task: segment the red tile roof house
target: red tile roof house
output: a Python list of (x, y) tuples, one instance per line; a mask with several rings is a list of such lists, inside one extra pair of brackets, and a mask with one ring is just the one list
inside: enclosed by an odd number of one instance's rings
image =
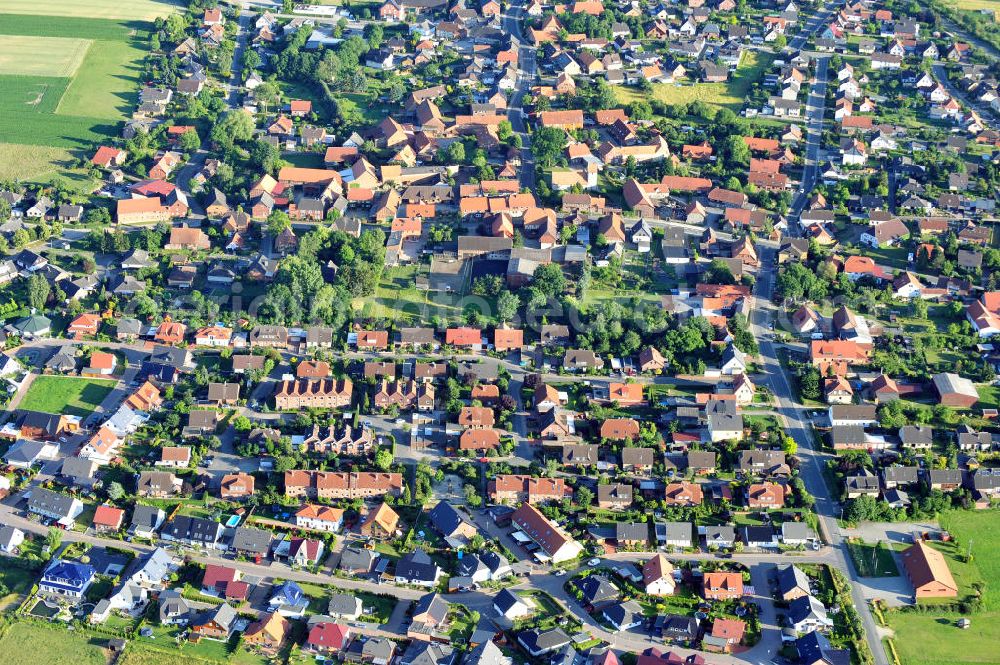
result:
[(721, 600), (738, 599), (743, 595), (744, 589), (743, 579), (741, 573), (721, 572), (711, 572), (705, 574), (703, 580), (703, 594), (705, 599), (710, 600)]
[(108, 505), (101, 505), (96, 509), (93, 520), (93, 525), (96, 532), (103, 533), (113, 533), (118, 531), (121, 527), (125, 513), (122, 509), (113, 507)]
[(117, 148), (106, 146), (100, 146), (92, 158), (91, 163), (101, 168), (117, 167), (123, 165), (127, 158), (127, 152)]
[(689, 507), (701, 505), (705, 496), (699, 484), (694, 483), (684, 482), (674, 482), (668, 484), (665, 489), (665, 503), (669, 506), (678, 506)]
[(202, 582), (202, 593), (213, 596), (220, 597), (229, 595), (227, 589), (231, 585), (239, 581), (241, 574), (239, 570), (225, 566), (211, 564), (206, 565)]
[(707, 651), (718, 652), (729, 652), (740, 643), (744, 635), (746, 625), (742, 620), (717, 618), (713, 623), (711, 633), (703, 639), (702, 647)]
[(89, 375), (98, 375), (109, 376), (114, 374), (117, 362), (115, 354), (111, 353), (94, 351), (91, 355), (89, 366), (83, 369), (83, 373)]
[(467, 428), (492, 428), (495, 423), (495, 415), (492, 409), (488, 407), (463, 406), (458, 417), (458, 424)]
[(600, 433), (601, 438), (616, 441), (633, 440), (639, 437), (640, 430), (639, 425), (636, 420), (629, 418), (613, 418), (604, 421), (601, 426)]
[(460, 437), (459, 450), (482, 450), (482, 451), (495, 449), (499, 446), (500, 442), (499, 432), (494, 429), (466, 429)]
[(79, 339), (85, 336), (92, 336), (97, 334), (102, 319), (99, 315), (90, 313), (82, 313), (75, 318), (69, 325), (67, 332), (70, 336)]
[(461, 328), (450, 328), (446, 330), (446, 334), (445, 343), (453, 347), (466, 348), (473, 350), (482, 350), (482, 330), (474, 328), (463, 327)]
[(239, 499), (252, 496), (255, 488), (255, 479), (252, 475), (240, 472), (223, 476), (220, 486), (220, 497), (226, 499)]
[(629, 384), (614, 382), (609, 385), (609, 401), (616, 403), (623, 407), (645, 405), (645, 401), (642, 384)]
[(523, 346), (523, 330), (517, 329), (511, 329), (497, 328), (494, 332), (494, 347), (496, 351), (501, 352), (516, 350), (520, 350)]
[(183, 323), (166, 320), (159, 325), (154, 336), (155, 341), (170, 345), (179, 344), (183, 342), (186, 334), (187, 326)]
[(385, 350), (388, 346), (388, 331), (358, 331), (357, 336), (356, 346), (358, 349)]
[(750, 485), (747, 491), (747, 505), (751, 508), (779, 508), (784, 506), (786, 492), (784, 486), (776, 483), (760, 483)]
[(351, 639), (349, 628), (343, 625), (331, 622), (318, 622), (313, 625), (303, 646), (303, 650), (309, 653), (324, 655), (334, 655), (345, 650)]

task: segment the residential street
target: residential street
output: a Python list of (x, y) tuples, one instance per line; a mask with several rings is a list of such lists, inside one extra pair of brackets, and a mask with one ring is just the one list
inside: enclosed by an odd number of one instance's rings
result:
[(522, 33), (521, 21), (524, 15), (523, 6), (525, 0), (517, 0), (508, 5), (507, 11), (503, 16), (502, 24), (505, 31), (520, 45), (518, 57), (519, 74), (516, 87), (508, 102), (508, 115), (513, 129), (522, 139), (522, 148), (520, 154), (521, 163), (519, 169), (521, 187), (533, 192), (535, 186), (535, 167), (532, 153), (530, 136), (527, 132), (522, 104), (526, 94), (535, 82), (536, 66), (536, 53), (534, 48), (526, 42)]
[[(754, 291), (755, 305), (751, 321), (755, 335), (760, 343), (760, 360), (763, 364), (768, 386), (778, 400), (779, 410), (787, 433), (795, 439), (798, 447), (797, 455), (801, 461), (799, 470), (807, 489), (816, 499), (815, 510), (818, 515), (821, 535), (826, 542), (835, 548), (834, 566), (844, 572), (851, 581), (860, 578), (847, 552), (844, 536), (837, 523), (841, 508), (830, 494), (824, 479), (822, 470), (827, 457), (817, 449), (807, 421), (802, 418), (802, 409), (796, 404), (790, 378), (778, 358), (776, 346), (771, 338), (768, 324), (775, 316), (775, 306), (770, 302), (774, 283), (774, 271), (767, 269), (775, 264), (775, 251), (766, 247), (761, 253), (763, 270), (759, 271)], [(865, 629), (866, 636), (877, 665), (889, 665), (876, 625), (860, 585), (852, 584), (852, 596)]]

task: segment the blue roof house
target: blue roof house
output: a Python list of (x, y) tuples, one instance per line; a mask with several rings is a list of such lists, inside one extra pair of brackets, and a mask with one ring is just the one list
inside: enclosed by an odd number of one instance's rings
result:
[(92, 566), (77, 562), (58, 559), (53, 561), (43, 572), (39, 585), (39, 591), (43, 594), (73, 599), (81, 599), (95, 578), (95, 570)]
[(304, 593), (300, 586), (293, 581), (287, 581), (276, 587), (269, 601), (269, 611), (275, 611), (284, 616), (297, 618), (303, 616), (309, 604), (309, 598)]

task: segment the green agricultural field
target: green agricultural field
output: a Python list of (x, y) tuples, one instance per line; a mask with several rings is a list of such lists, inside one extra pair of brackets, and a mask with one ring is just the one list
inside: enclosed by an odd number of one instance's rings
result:
[(60, 17), (113, 19), (128, 19), (148, 21), (178, 10), (181, 3), (170, 0), (67, 0), (4, 0), (0, 5), (0, 13)]
[(9, 35), (0, 40), (0, 73), (27, 76), (47, 76), (66, 77), (73, 76), (86, 54), (90, 44), (89, 40), (58, 37), (35, 37), (19, 35)]
[[(1000, 644), (1000, 540), (1000, 513), (996, 510), (979, 511), (948, 511), (941, 516), (940, 525), (954, 536), (954, 544), (933, 542), (932, 546), (946, 554), (949, 567), (960, 588), (960, 597), (969, 594), (977, 587), (982, 587), (982, 602), (979, 608), (967, 614), (930, 608), (917, 612), (890, 611), (885, 615), (895, 635), (893, 642), (903, 665), (983, 665), (997, 662), (996, 644)], [(960, 629), (955, 625), (960, 618), (969, 618), (972, 626), (967, 630)], [(963, 560), (971, 541), (973, 560), (967, 563)]]
[(989, 10), (996, 12), (1000, 11), (1000, 0), (947, 0), (947, 3), (962, 10), (974, 11)]
[(93, 412), (113, 389), (117, 382), (110, 380), (56, 376), (38, 376), (32, 382), (27, 393), (19, 404), (19, 408), (49, 413), (85, 416)]
[(72, 160), (88, 156), (97, 145), (120, 134), (121, 125), (137, 102), (137, 91), (141, 82), (142, 62), (148, 49), (150, 20), (176, 10), (173, 1), (137, 0), (122, 3), (109, 0), (54, 0), (50, 2), (28, 2), (24, 0), (4, 0), (0, 5), (0, 87), (5, 93), (0, 99), (0, 156), (14, 158), (0, 160), (0, 177), (58, 183), (77, 190), (91, 191), (95, 183), (80, 170), (69, 167)]
[(95, 180), (83, 169), (72, 169), (74, 155), (66, 148), (8, 143), (0, 143), (0, 179), (20, 179), (24, 181), (53, 183), (68, 191), (92, 192), (95, 187)]
[(48, 665), (106, 665), (107, 661), (105, 651), (96, 641), (92, 641), (85, 636), (67, 631), (65, 626), (39, 623), (16, 622), (3, 627), (0, 637), (0, 665), (22, 665), (26, 662), (44, 663)]
[[(652, 92), (648, 94), (632, 88), (621, 87), (616, 90), (618, 100), (622, 105), (651, 98), (666, 104), (689, 104), (696, 101), (723, 107), (727, 107), (735, 111), (740, 110), (751, 85), (761, 77), (774, 59), (772, 55), (749, 51), (729, 81), (722, 83), (686, 83), (678, 84), (660, 83), (652, 84)], [(693, 71), (689, 76), (697, 75)]]
[(122, 86), (119, 81), (139, 83), (142, 71), (141, 62), (145, 55), (146, 49), (138, 40), (124, 41), (97, 41), (93, 42), (83, 65), (76, 73), (61, 99), (55, 113), (60, 115), (77, 116), (96, 116), (102, 118), (124, 118), (130, 115), (138, 96), (136, 85)]

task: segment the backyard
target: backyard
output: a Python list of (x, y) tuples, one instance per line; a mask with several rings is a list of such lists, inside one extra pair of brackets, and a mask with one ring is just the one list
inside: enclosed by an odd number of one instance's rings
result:
[(114, 388), (117, 381), (76, 377), (50, 376), (36, 376), (19, 404), (20, 409), (56, 414), (66, 414), (85, 417), (94, 411)]
[[(752, 84), (761, 78), (774, 59), (772, 55), (754, 52), (747, 52), (736, 71), (727, 82), (711, 83), (694, 83), (676, 84), (660, 83), (652, 84), (651, 98), (666, 104), (688, 104), (698, 101), (718, 106), (728, 107), (735, 111), (739, 111)], [(650, 94), (630, 88), (622, 87), (617, 90), (619, 103), (625, 104), (650, 98)]]
[(91, 639), (83, 635), (68, 632), (65, 626), (23, 621), (8, 624), (0, 628), (0, 665), (23, 665), (28, 659), (26, 655), (30, 654), (31, 661), (48, 665), (106, 665), (107, 661), (102, 641)]

